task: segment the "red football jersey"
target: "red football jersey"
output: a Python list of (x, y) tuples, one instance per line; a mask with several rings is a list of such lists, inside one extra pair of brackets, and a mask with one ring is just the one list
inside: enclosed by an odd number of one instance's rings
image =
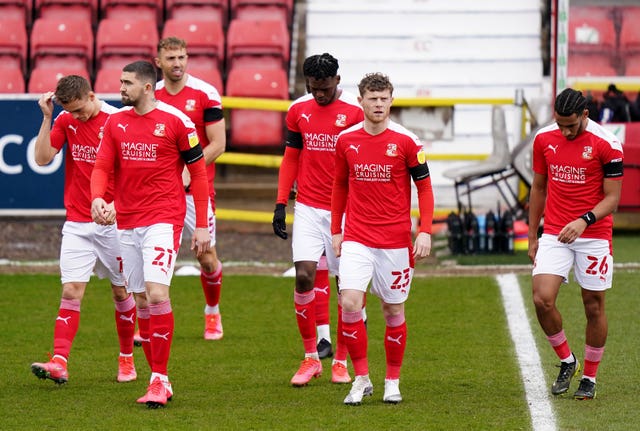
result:
[[(85, 122), (73, 118), (72, 114), (63, 110), (56, 118), (50, 132), (50, 141), (52, 146), (60, 151), (67, 142), (65, 166), (64, 201), (67, 220), (77, 222), (92, 222), (90, 183), (91, 173), (95, 163), (96, 155), (103, 131), (103, 127), (110, 114), (118, 109), (102, 101), (100, 113)], [(111, 202), (113, 198), (113, 178), (111, 177), (104, 198), (106, 202)]]
[[(372, 248), (399, 248), (411, 246), (411, 175), (409, 169), (426, 162), (422, 144), (417, 136), (397, 123), (390, 121), (387, 130), (377, 135), (371, 135), (364, 130), (364, 122), (356, 125), (339, 135), (336, 146), (335, 179), (335, 189), (349, 190), (345, 210), (344, 241), (355, 241)], [(341, 218), (332, 213), (332, 232), (336, 219), (338, 226)]]
[(330, 210), (331, 206), (331, 191), (333, 183), (335, 147), (338, 134), (363, 120), (364, 116), (356, 97), (350, 93), (343, 91), (339, 98), (328, 105), (322, 106), (317, 103), (311, 94), (303, 96), (294, 101), (287, 112), (286, 121), (288, 130), (302, 134), (303, 145), (298, 166), (297, 185), (297, 201), (315, 208)]
[[(573, 140), (566, 140), (556, 123), (540, 129), (535, 137), (533, 147), (533, 172), (547, 176), (547, 195), (544, 216), (544, 233), (557, 235), (565, 225), (593, 209), (604, 197), (602, 184), (605, 177), (604, 165), (614, 162), (622, 164), (623, 152), (621, 143), (613, 134), (595, 122), (588, 120), (587, 128)], [(581, 237), (587, 238), (597, 238), (611, 240), (613, 223), (612, 214), (587, 227)], [(614, 176), (606, 176), (611, 179), (622, 180), (622, 171)]]
[(185, 197), (181, 174), (185, 165), (180, 152), (187, 151), (199, 143), (192, 121), (176, 108), (160, 101), (157, 108), (140, 117), (131, 107), (126, 107), (111, 115), (104, 128), (104, 135), (96, 158), (104, 160), (115, 168), (115, 204), (117, 212), (118, 227), (124, 229), (147, 226), (158, 223), (167, 223), (183, 226), (186, 208)]
[[(157, 82), (156, 87), (155, 95), (157, 99), (177, 108), (187, 115), (194, 124), (197, 132), (200, 144), (204, 148), (209, 145), (209, 141), (206, 135), (205, 128), (208, 125), (220, 121), (223, 117), (223, 108), (220, 95), (217, 89), (213, 86), (198, 78), (188, 75), (185, 87), (178, 93), (174, 95), (170, 94), (166, 91), (164, 80)], [(209, 180), (209, 184), (210, 196), (213, 202), (215, 194), (214, 188), (215, 170), (215, 163), (210, 163), (207, 167), (207, 173)]]

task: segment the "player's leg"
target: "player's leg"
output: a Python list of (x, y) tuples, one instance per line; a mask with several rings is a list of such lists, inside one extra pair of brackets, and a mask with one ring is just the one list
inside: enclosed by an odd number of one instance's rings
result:
[(119, 362), (117, 380), (119, 382), (127, 382), (136, 380), (137, 376), (133, 356), (133, 338), (135, 330), (136, 314), (136, 304), (132, 293), (127, 291), (124, 273), (123, 263), (118, 232), (116, 225), (106, 226), (94, 225), (95, 231), (95, 251), (97, 258), (95, 272), (101, 278), (109, 278), (111, 282), (112, 292), (115, 309), (114, 314), (120, 349), (118, 361)]
[(159, 223), (143, 228), (135, 229), (140, 233), (142, 254), (144, 263), (144, 276), (147, 299), (149, 306), (149, 324), (151, 359), (151, 372), (150, 383), (146, 394), (137, 401), (145, 404), (151, 408), (165, 405), (167, 401), (173, 394), (167, 371), (174, 328), (174, 318), (169, 294), (169, 290), (182, 235), (181, 227), (163, 223)]
[(318, 221), (321, 217), (316, 209), (296, 202), (294, 213), (294, 217), (292, 241), (292, 251), (295, 269), (294, 307), (298, 329), (303, 342), (305, 356), (298, 370), (289, 382), (295, 386), (305, 386), (313, 377), (319, 377), (322, 373), (322, 367), (317, 349), (316, 320), (316, 310), (314, 285), (317, 263), (324, 250), (324, 243), (322, 235), (318, 228)]
[(315, 293), (316, 319), (317, 340), (318, 340), (317, 348), (320, 359), (324, 359), (333, 355), (330, 327), (330, 290), (329, 271), (327, 265), (326, 256), (322, 256), (319, 261), (316, 270), (313, 289)]
[(402, 248), (400, 249), (378, 249), (374, 250), (376, 261), (371, 290), (373, 294), (381, 298), (383, 315), (386, 323), (384, 341), (386, 360), (385, 390), (383, 397), (383, 402), (396, 404), (403, 400), (399, 388), (400, 374), (407, 342), (407, 328), (404, 311), (404, 302), (408, 299), (414, 270), (414, 265), (411, 248)]
[(532, 296), (538, 321), (549, 342), (560, 361), (560, 371), (551, 389), (554, 396), (566, 393), (569, 388), (572, 378), (580, 372), (580, 364), (570, 348), (563, 327), (562, 317), (556, 305), (557, 298), (561, 284), (568, 281), (568, 273), (574, 262), (574, 253), (568, 246), (557, 241), (556, 236), (544, 235), (539, 239), (539, 246), (532, 275)]
[(363, 318), (362, 309), (365, 293), (374, 271), (374, 257), (369, 248), (355, 242), (345, 241), (342, 245), (342, 251), (339, 269), (339, 289), (342, 306), (342, 333), (344, 337), (344, 341), (353, 364), (355, 376), (350, 392), (345, 398), (343, 402), (349, 405), (360, 405), (364, 396), (372, 395), (373, 389), (369, 376), (367, 351), (368, 347), (368, 337)]
[(581, 286), (582, 299), (587, 322), (586, 327), (584, 370), (578, 390), (574, 394), (574, 398), (582, 400), (596, 398), (596, 377), (599, 365), (603, 357), (608, 331), (608, 322), (605, 310), (605, 293), (612, 286), (613, 264), (613, 259), (610, 253), (610, 244), (604, 240), (580, 240), (575, 243), (576, 255), (576, 261), (575, 272), (576, 280)]
[(32, 372), (39, 378), (48, 378), (59, 384), (66, 383), (68, 379), (67, 364), (72, 345), (79, 327), (81, 302), (88, 282), (96, 262), (96, 257), (93, 251), (91, 223), (65, 222), (62, 231), (62, 237), (60, 259), (60, 266), (62, 286), (62, 292), (60, 304), (54, 327), (54, 343), (53, 355), (48, 362), (40, 363), (36, 362), (31, 365)]

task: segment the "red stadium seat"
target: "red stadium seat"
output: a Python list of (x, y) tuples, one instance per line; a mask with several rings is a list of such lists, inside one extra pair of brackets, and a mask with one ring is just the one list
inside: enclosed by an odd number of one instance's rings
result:
[(599, 54), (570, 53), (568, 61), (568, 76), (575, 77), (585, 76), (586, 77), (611, 77), (619, 75), (612, 65), (612, 57)]
[(153, 61), (156, 54), (158, 39), (158, 32), (154, 21), (146, 20), (124, 20), (102, 19), (99, 24), (96, 39), (96, 68), (120, 68), (126, 63), (137, 60)]
[(27, 49), (28, 43), (26, 29), (23, 20), (15, 19), (8, 20), (4, 19), (0, 19), (0, 68), (5, 69), (18, 69), (23, 75), (26, 71), (27, 57)]
[(101, 0), (100, 5), (101, 5), (102, 19), (126, 19), (149, 20), (154, 21), (157, 25), (163, 21), (164, 9), (162, 0)]
[(97, 26), (98, 6), (98, 0), (35, 0), (36, 17), (41, 18), (68, 19), (81, 20), (91, 22), (92, 26)]
[(166, 0), (166, 19), (190, 20), (219, 21), (225, 28), (228, 22), (228, 13), (227, 0)]
[(231, 19), (258, 20), (281, 20), (286, 22), (288, 27), (292, 24), (293, 10), (293, 0), (230, 0)]
[(226, 56), (227, 60), (227, 71), (237, 67), (260, 68), (270, 67), (275, 68), (287, 68), (290, 56), (290, 36), (284, 21), (263, 21), (241, 20), (231, 20), (228, 31)]
[(16, 19), (21, 20), (26, 27), (31, 26), (32, 22), (32, 0), (0, 0), (0, 19)]
[(30, 44), (31, 67), (73, 67), (91, 70), (93, 59), (93, 45), (94, 39), (92, 30), (89, 22), (70, 19), (39, 18), (35, 20), (32, 30)]
[(623, 7), (621, 15), (622, 17), (622, 25), (620, 37), (620, 47), (625, 54), (633, 54), (640, 53), (640, 30), (638, 25), (640, 18), (640, 7)]
[(13, 93), (25, 93), (25, 81), (24, 76), (21, 71), (17, 68), (7, 68), (2, 70), (2, 80), (0, 80), (0, 93), (4, 94)]
[(28, 86), (28, 93), (41, 93), (49, 91), (55, 91), (58, 80), (65, 76), (72, 75), (78, 75), (90, 80), (90, 76), (86, 68), (68, 68), (63, 67), (59, 68), (36, 68), (31, 71)]
[(616, 39), (612, 16), (610, 7), (586, 6), (571, 6), (569, 14), (569, 47), (570, 53), (574, 52), (589, 53), (611, 53), (614, 48)]
[(625, 76), (630, 77), (640, 77), (640, 52), (635, 54), (626, 56), (624, 62), (625, 60)]
[(119, 93), (121, 84), (120, 79), (122, 71), (122, 68), (114, 68), (112, 69), (99, 69), (96, 74), (95, 83), (93, 88), (96, 93)]
[(200, 69), (189, 66), (187, 70), (188, 74), (203, 80), (208, 83), (212, 85), (217, 89), (220, 94), (222, 94), (224, 86), (221, 74), (219, 70), (214, 68), (206, 68)]
[(162, 37), (175, 36), (184, 39), (187, 43), (187, 48), (189, 59), (189, 68), (202, 68), (211, 67), (220, 69), (224, 61), (224, 37), (221, 23), (217, 21), (197, 21), (170, 19), (165, 22)]
[[(284, 130), (284, 113), (279, 111), (252, 110), (246, 109), (235, 109), (230, 114), (231, 145), (235, 147), (262, 147), (277, 148), (283, 144)], [(271, 69), (253, 70), (241, 68), (231, 70), (228, 77), (226, 92), (227, 96), (289, 99), (287, 76), (285, 69)]]

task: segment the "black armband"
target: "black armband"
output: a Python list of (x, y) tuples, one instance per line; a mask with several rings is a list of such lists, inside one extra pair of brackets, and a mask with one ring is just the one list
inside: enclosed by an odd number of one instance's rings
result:
[(596, 218), (593, 212), (590, 211), (579, 217), (582, 219), (586, 222), (587, 226), (589, 226), (596, 222)]

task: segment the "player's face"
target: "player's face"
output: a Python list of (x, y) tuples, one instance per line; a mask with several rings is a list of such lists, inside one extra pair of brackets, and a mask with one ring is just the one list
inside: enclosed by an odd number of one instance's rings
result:
[(338, 76), (328, 78), (318, 79), (311, 77), (306, 77), (306, 83), (307, 91), (311, 93), (317, 103), (322, 106), (327, 105), (337, 99), (338, 95), (337, 87), (340, 81), (340, 77)]
[(175, 82), (180, 81), (183, 77), (185, 73), (188, 56), (185, 48), (177, 48), (175, 49), (161, 49), (156, 60), (156, 66), (161, 69), (164, 79)]
[(365, 118), (372, 123), (380, 123), (384, 121), (389, 117), (391, 105), (394, 100), (389, 89), (382, 91), (371, 91), (367, 90), (359, 99), (359, 100), (364, 112)]
[(120, 91), (122, 104), (126, 106), (135, 106), (141, 100), (142, 100), (145, 89), (145, 84), (136, 78), (135, 73), (131, 72), (122, 72), (120, 80), (121, 84)]
[(73, 118), (83, 122), (86, 122), (96, 114), (95, 105), (94, 106), (95, 95), (91, 92), (90, 94), (80, 99), (76, 99), (68, 103), (61, 103), (62, 108), (73, 116)]
[(556, 113), (555, 118), (557, 124), (563, 136), (568, 140), (574, 140), (583, 131), (586, 126), (588, 111), (584, 110), (581, 116), (575, 113), (569, 116), (562, 116)]

